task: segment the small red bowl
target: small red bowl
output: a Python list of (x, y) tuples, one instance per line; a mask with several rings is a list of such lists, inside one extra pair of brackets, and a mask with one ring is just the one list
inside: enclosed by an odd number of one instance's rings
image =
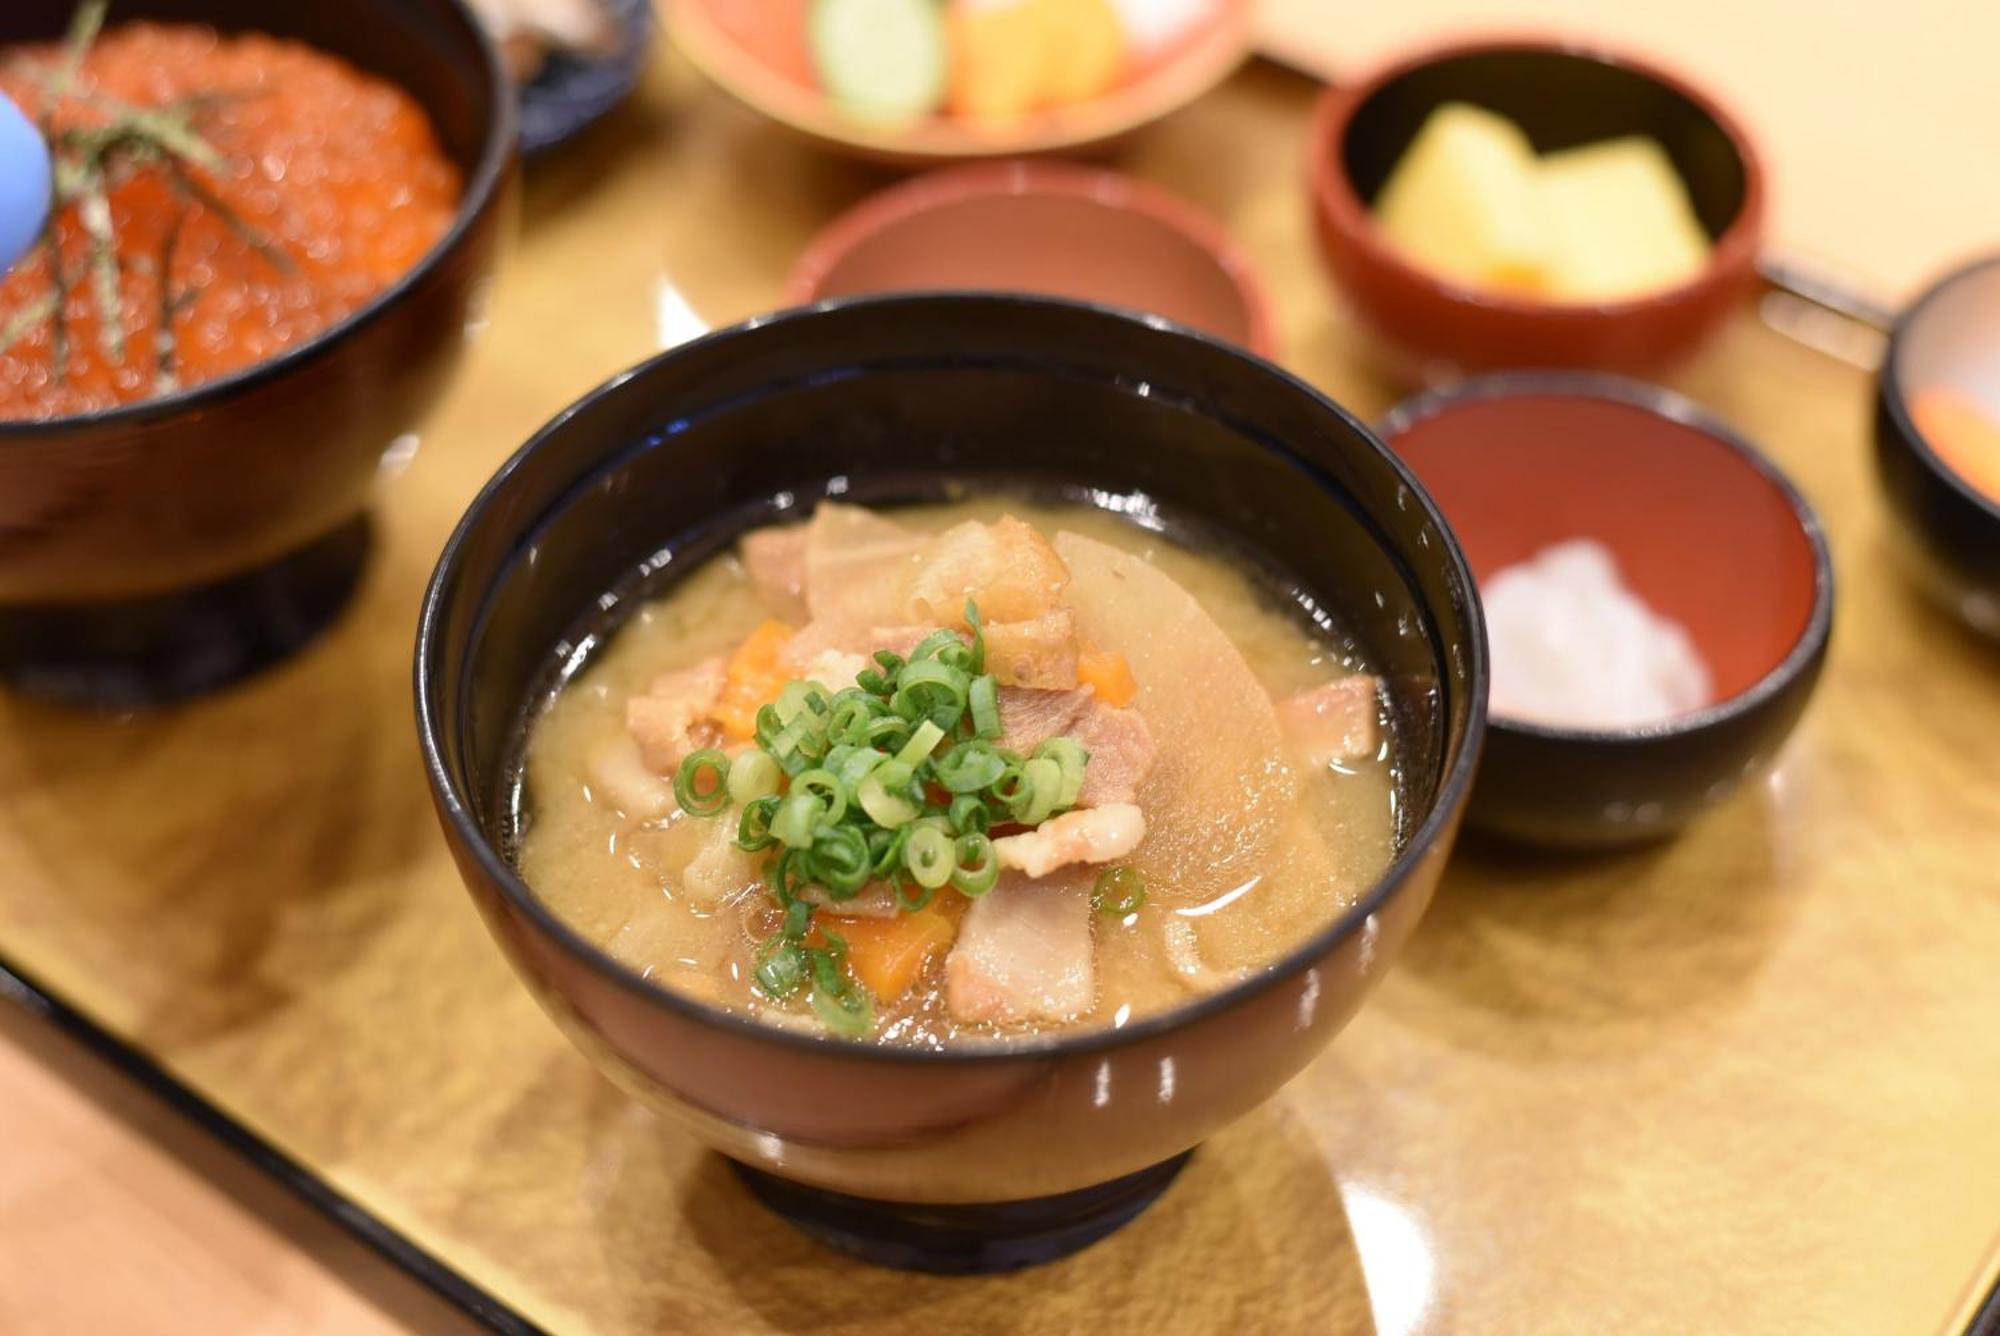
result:
[[(1764, 173), (1750, 140), (1738, 122), (1685, 81), (1644, 61), (1553, 41), (1501, 40), (1449, 46), (1408, 57), (1352, 87), (1329, 90), (1320, 101), (1309, 137), (1309, 175), (1318, 240), (1329, 267), (1358, 314), (1384, 340), (1385, 367), (1405, 379), (1508, 367), (1573, 367), (1641, 374), (1656, 372), (1689, 355), (1753, 288), (1764, 217)], [(1452, 100), (1468, 102), (1503, 114), (1519, 125), (1539, 152), (1547, 152), (1631, 134), (1651, 136), (1668, 153), (1714, 246), (1704, 271), (1684, 284), (1635, 299), (1599, 304), (1542, 302), (1469, 288), (1407, 261), (1378, 230), (1369, 205), (1433, 109)]]
[(1653, 609), (1684, 626), (1712, 674), (1715, 702), (1703, 709), (1640, 727), (1584, 730), (1490, 714), (1487, 746), (1468, 813), (1471, 824), (1522, 843), (1577, 848), (1630, 844), (1668, 835), (1770, 765), (1812, 696), (1829, 645), (1835, 600), (1831, 561), (1820, 524), (1802, 495), (1767, 459), (1693, 403), (1669, 391), (1609, 376), (1575, 372), (1523, 372), (1478, 378), (1419, 396), (1392, 411), (1379, 432), (1422, 482), (1456, 535), (1482, 588), (1494, 573), (1561, 541), (1587, 537), (1611, 550), (1624, 582)]
[(1276, 355), (1276, 338), (1270, 308), (1248, 258), (1220, 227), (1189, 203), (1153, 185), (1114, 173), (1056, 163), (1017, 161), (944, 170), (885, 189), (840, 216), (808, 246), (787, 280), (786, 303), (797, 306), (834, 298), (897, 291), (997, 291), (1064, 297), (1156, 315), (1223, 338), (1268, 358)]

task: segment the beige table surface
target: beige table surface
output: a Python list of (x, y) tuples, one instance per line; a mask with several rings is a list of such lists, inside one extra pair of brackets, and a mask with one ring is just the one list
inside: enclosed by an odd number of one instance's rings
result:
[[(0, 1010), (0, 1332), (305, 1331), (456, 1330), (464, 1324), (435, 1300), (146, 1095), (37, 1022)], [(1544, 1010), (1583, 998), (1593, 1008), (1605, 1054), (1625, 1051), (1646, 1001), (1609, 980), (1591, 986), (1565, 949), (1617, 945), (1613, 937), (1582, 930), (1535, 948), (1533, 930), (1553, 925), (1569, 900), (1538, 904), (1505, 882), (1480, 931), (1516, 966), (1553, 969), (1539, 984), (1519, 976), (1517, 1005)], [(569, 235), (557, 195), (594, 189), (590, 172), (617, 169), (612, 147), (651, 150), (673, 138), (638, 112), (598, 150), (533, 193), (526, 252), (576, 262), (590, 250), (586, 238)], [(685, 285), (701, 316), (730, 318), (746, 294), (776, 289), (766, 254), (738, 255), (719, 237), (695, 257), (696, 280)], [(1300, 289), (1285, 293), (1293, 349), (1301, 361), (1332, 365), (1345, 341), (1317, 329), (1325, 295)], [(1405, 1013), (1435, 987), (1466, 927), (1458, 936), (1434, 938), (1400, 988)], [(1253, 239), (1290, 238), (1298, 227), (1285, 200), (1259, 198), (1250, 213), (1230, 220)], [(1297, 95), (1259, 77), (1234, 103), (1239, 124)], [(678, 68), (671, 76), (673, 106), (689, 115), (738, 117), (713, 96), (692, 94)], [(1693, 937), (1667, 920), (1650, 924), (1668, 949), (1695, 961)], [(650, 314), (664, 339), (701, 317), (661, 306)], [(627, 361), (648, 349), (610, 346), (606, 336), (582, 335), (591, 355)], [(1567, 1032), (1558, 1027), (1538, 1061), (1563, 1065), (1590, 1055), (1561, 1049)], [(1925, 1295), (1907, 1329), (1928, 1330), (1949, 1305)], [(1393, 1220), (1354, 1220), (1357, 1231), (1394, 1244)], [(1180, 158), (1171, 139), (1139, 164), (1173, 169)], [(1356, 1069), (1337, 1061), (1322, 1072), (1322, 1086), (1343, 1088)], [(1346, 1050), (1364, 1063), (1380, 1048), (1380, 1026)], [(1727, 992), (1745, 987), (1741, 961), (1725, 961)], [(1778, 794), (1725, 822), (1761, 821)], [(1800, 351), (1788, 374), (1807, 381), (1818, 375)], [(826, 180), (785, 187), (795, 194), (830, 194)], [(1935, 1258), (1925, 1272), (1956, 1274), (1957, 1260)], [(1990, 202), (2000, 201), (2000, 182), (1989, 172), (1981, 185)], [(1220, 1150), (1225, 1165), (1242, 1156), (1241, 1137)], [(450, 417), (474, 419), (463, 389)], [(750, 193), (780, 190), (779, 182), (739, 182)], [(738, 122), (731, 141), (763, 143)], [(1742, 910), (1769, 917), (1781, 908), (1773, 901)], [(1742, 348), (1763, 343), (1746, 331), (1731, 337)], [(478, 379), (490, 392), (498, 383), (490, 365)], [(1700, 902), (1714, 912), (1734, 912), (1710, 895)], [(1848, 930), (1828, 920), (1823, 929), (1836, 937)], [(1208, 205), (1225, 207), (1220, 186)]]
[(446, 1336), (476, 1330), (468, 1319), (198, 1127), (72, 1040), (10, 1005), (0, 1004), (0, 1333), (53, 1336), (141, 1333), (299, 1333), (303, 1336), (367, 1336), (404, 1330)]

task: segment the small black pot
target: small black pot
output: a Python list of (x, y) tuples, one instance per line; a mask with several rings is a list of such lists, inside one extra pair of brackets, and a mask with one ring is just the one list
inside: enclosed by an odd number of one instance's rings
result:
[(1956, 366), (1978, 356), (1988, 368), (2000, 365), (2000, 257), (1992, 255), (1955, 270), (1931, 286), (1896, 322), (1878, 377), (1874, 434), (1878, 477), (1900, 525), (1903, 550), (1913, 574), (1926, 591), (1979, 632), (2000, 640), (2000, 499), (1983, 494), (1947, 466), (1915, 426), (1910, 397), (1933, 384), (1947, 382)]

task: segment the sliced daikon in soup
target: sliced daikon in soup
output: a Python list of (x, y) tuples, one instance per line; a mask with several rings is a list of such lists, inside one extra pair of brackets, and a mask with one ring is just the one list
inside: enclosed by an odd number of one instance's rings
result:
[(1291, 765), (1272, 699), (1236, 645), (1195, 597), (1164, 572), (1138, 555), (1065, 531), (1054, 542), (1072, 575), (1069, 597), (1085, 640), (1125, 656), (1140, 689), (1135, 705), (1152, 731), (1159, 759), (1138, 789), (1137, 803), (1148, 816), (1148, 838), (1130, 861), (1143, 871), (1163, 913), (1199, 910), (1234, 895), (1247, 912), (1192, 915), (1206, 966), (1235, 970), (1270, 959), (1270, 942), (1323, 919), (1335, 889), (1327, 844), (1300, 814), (1300, 776)]

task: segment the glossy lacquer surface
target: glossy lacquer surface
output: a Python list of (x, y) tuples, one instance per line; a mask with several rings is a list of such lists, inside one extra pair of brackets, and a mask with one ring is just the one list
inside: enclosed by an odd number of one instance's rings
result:
[[(485, 342), (383, 502), (381, 552), (352, 613), (313, 654), (187, 711), (119, 721), (0, 701), (0, 949), (509, 1305), (561, 1331), (1049, 1331), (1937, 1333), (1958, 1309), (2000, 1230), (2000, 880), (1991, 851), (2000, 819), (2000, 663), (1912, 593), (1882, 552), (1889, 523), (1870, 476), (1867, 377), (1767, 333), (1746, 309), (1678, 383), (1774, 452), (1827, 520), (1842, 581), (1842, 621), (1820, 691), (1768, 785), (1741, 793), (1671, 845), (1602, 861), (1550, 863), (1459, 857), (1397, 966), (1346, 1032), (1273, 1101), (1209, 1142), (1156, 1207), (1106, 1244), (1048, 1269), (991, 1281), (930, 1280), (856, 1268), (805, 1242), (748, 1197), (725, 1166), (597, 1077), (519, 987), (467, 901), (430, 812), (409, 715), (409, 650), (421, 585), (450, 526), (490, 471), (558, 406), (700, 322), (723, 324), (771, 304), (800, 245), (880, 178), (818, 156), (706, 90), (668, 59), (632, 107), (530, 182), (527, 229)], [(1290, 365), (1371, 418), (1390, 405), (1316, 267), (1299, 173), (1311, 88), (1256, 69), (1133, 147), (1120, 166), (1183, 192), (1235, 229), (1270, 276)]]

